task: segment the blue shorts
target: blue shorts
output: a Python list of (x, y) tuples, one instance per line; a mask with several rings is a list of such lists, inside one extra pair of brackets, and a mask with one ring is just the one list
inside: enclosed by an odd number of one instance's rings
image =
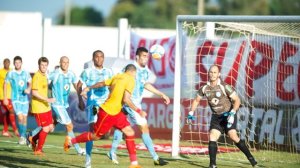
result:
[(141, 117), (139, 113), (133, 110), (127, 106), (123, 106), (123, 110), (126, 114), (127, 112), (127, 115), (129, 119), (131, 124), (142, 126), (142, 125), (146, 125), (147, 123), (147, 119), (145, 117)]
[(56, 121), (63, 125), (67, 125), (71, 123), (71, 119), (65, 107), (66, 106), (57, 105), (53, 105), (51, 106), (52, 108), (54, 118), (55, 116)]
[(13, 101), (12, 102), (13, 108), (16, 115), (22, 114), (26, 116), (28, 115), (29, 107), (29, 102)]

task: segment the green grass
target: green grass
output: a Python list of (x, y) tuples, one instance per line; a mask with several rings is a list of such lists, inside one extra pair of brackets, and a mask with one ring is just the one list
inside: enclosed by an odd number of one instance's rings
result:
[[(0, 167), (40, 168), (47, 167), (60, 167), (58, 168), (80, 167), (84, 166), (85, 156), (78, 156), (73, 148), (67, 153), (64, 152), (62, 147), (65, 135), (64, 133), (53, 133), (48, 135), (46, 143), (44, 148), (45, 156), (34, 156), (32, 150), (26, 146), (17, 145), (17, 138), (9, 138), (0, 136)], [(299, 155), (295, 155), (287, 153), (261, 151), (253, 153), (259, 162), (260, 167), (269, 167), (300, 168)], [(209, 159), (205, 156), (197, 155), (185, 155), (180, 159), (174, 159), (167, 153), (158, 153), (161, 157), (169, 161), (169, 165), (163, 167), (166, 168), (190, 168), (197, 167), (199, 168), (208, 167)], [(127, 154), (127, 150), (118, 150), (118, 157), (121, 165), (113, 165), (106, 155), (108, 149), (101, 149), (97, 148), (93, 150), (92, 163), (93, 168), (127, 168), (129, 165), (129, 159)], [(244, 159), (244, 155), (240, 152), (225, 154), (218, 155), (217, 164), (218, 162), (218, 167), (225, 168), (251, 168), (250, 164)], [(147, 151), (137, 151), (139, 164), (146, 168), (154, 167), (152, 159)], [(112, 140), (101, 140), (94, 143), (97, 145), (110, 144)], [(171, 143), (170, 141), (154, 140), (155, 143)], [(141, 143), (141, 139), (137, 139), (137, 143)], [(243, 158), (237, 161), (233, 158)], [(84, 148), (84, 143), (80, 145)]]

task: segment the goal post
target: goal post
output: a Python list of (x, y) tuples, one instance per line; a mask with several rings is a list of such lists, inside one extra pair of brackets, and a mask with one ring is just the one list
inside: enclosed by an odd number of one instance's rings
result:
[[(198, 88), (207, 81), (208, 67), (213, 64), (218, 64), (221, 68), (222, 79), (227, 83), (233, 85), (242, 101), (242, 105), (238, 113), (238, 135), (247, 141), (247, 145), (254, 150), (265, 150), (269, 152), (283, 151), (294, 154), (299, 154), (300, 150), (300, 56), (300, 16), (220, 16), (178, 15), (176, 23), (176, 43), (174, 89), (173, 110), (172, 155), (175, 158), (179, 157), (180, 149), (180, 144), (184, 141), (195, 146), (208, 146), (210, 117), (211, 113), (207, 102), (201, 101), (196, 111), (196, 121), (191, 126), (185, 123), (186, 116)], [(235, 146), (226, 136), (222, 136), (218, 145), (226, 151), (236, 151)], [(207, 151), (199, 155), (207, 156)], [(295, 160), (300, 162), (299, 158)]]

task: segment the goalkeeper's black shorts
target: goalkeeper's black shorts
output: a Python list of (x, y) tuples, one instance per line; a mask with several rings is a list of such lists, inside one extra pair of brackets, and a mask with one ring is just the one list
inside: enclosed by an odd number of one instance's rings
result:
[(229, 130), (234, 129), (236, 129), (237, 125), (237, 112), (234, 117), (234, 122), (230, 128), (227, 128), (227, 117), (229, 116), (224, 116), (223, 114), (217, 115), (219, 114), (212, 114), (210, 126), (210, 130), (214, 129), (218, 130), (223, 134), (225, 132), (227, 134)]

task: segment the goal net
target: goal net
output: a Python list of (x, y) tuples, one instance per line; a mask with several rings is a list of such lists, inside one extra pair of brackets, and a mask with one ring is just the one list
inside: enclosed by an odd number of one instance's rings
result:
[[(216, 64), (220, 67), (222, 80), (234, 87), (243, 103), (238, 112), (238, 124), (237, 128), (238, 134), (245, 142), (257, 160), (268, 160), (277, 161), (300, 162), (300, 45), (300, 17), (265, 17), (254, 16), (250, 17), (202, 16), (178, 16), (177, 21), (177, 46), (175, 62), (174, 110), (172, 155), (176, 156), (185, 149), (184, 146), (190, 146), (194, 148), (183, 152), (192, 157), (208, 158), (209, 131), (211, 111), (206, 100), (201, 100), (200, 104), (195, 112), (196, 120), (190, 125), (186, 124), (186, 117), (198, 89), (208, 81), (208, 70), (211, 65)], [(218, 159), (232, 161), (247, 161), (246, 158), (226, 135), (222, 135), (218, 142)]]

